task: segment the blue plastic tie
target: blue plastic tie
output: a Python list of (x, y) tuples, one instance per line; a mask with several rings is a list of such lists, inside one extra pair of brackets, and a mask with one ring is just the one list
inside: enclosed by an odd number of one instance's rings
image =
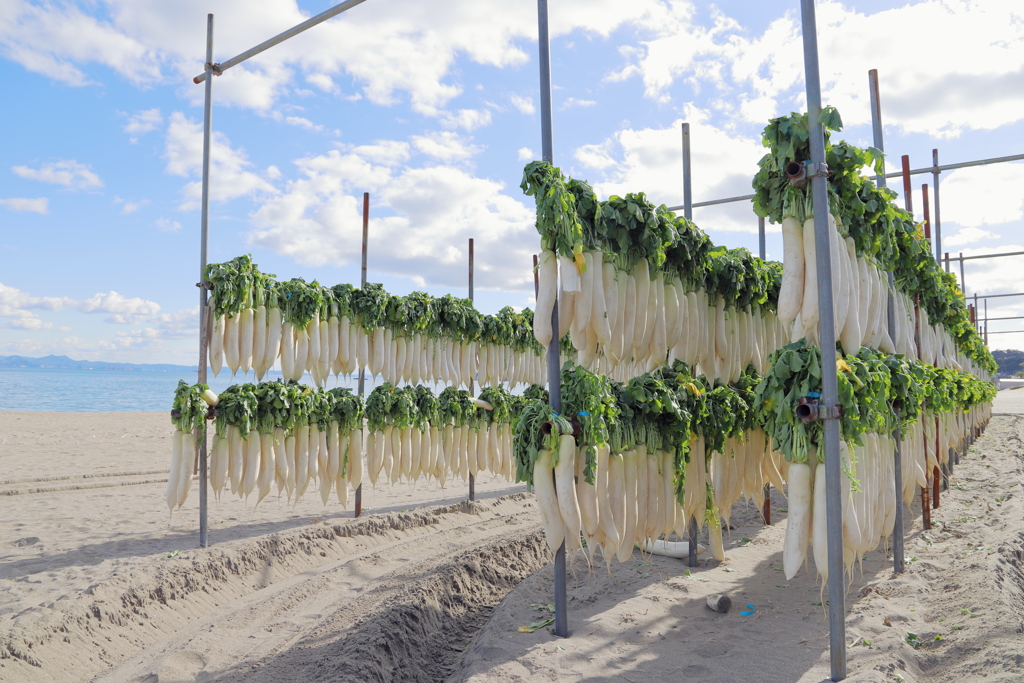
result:
[(580, 411), (576, 414), (579, 416), (590, 416), (590, 413), (585, 411)]
[(753, 614), (757, 611), (755, 606), (751, 604), (747, 604), (746, 606), (751, 609), (749, 610), (751, 611), (745, 611), (741, 612), (742, 617), (743, 616), (748, 616)]
[(821, 393), (817, 392), (809, 392), (807, 395), (808, 398), (819, 398), (821, 397)]

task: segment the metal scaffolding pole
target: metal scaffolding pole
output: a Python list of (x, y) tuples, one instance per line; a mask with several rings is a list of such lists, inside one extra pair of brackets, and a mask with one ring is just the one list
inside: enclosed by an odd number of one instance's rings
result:
[[(683, 193), (684, 203), (681, 207), (684, 213), (685, 218), (692, 220), (692, 187), (691, 183), (692, 177), (690, 136), (689, 123), (683, 122), (682, 127), (682, 153), (683, 175)], [(699, 529), (697, 519), (691, 519), (688, 531), (688, 566), (696, 568), (697, 560), (697, 540)]]
[(938, 149), (932, 149), (933, 171), (933, 183), (934, 221), (933, 227), (934, 241), (934, 253), (937, 261), (941, 261), (942, 249), (942, 239), (940, 213), (939, 186), (940, 172), (938, 162)]
[[(367, 282), (368, 225), (369, 218), (370, 200), (369, 192), (364, 192), (363, 199), (362, 232), (361, 270), (360, 287), (364, 289)], [(354, 517), (360, 517), (362, 510), (362, 484), (355, 490), (355, 498)], [(360, 368), (358, 383), (358, 393), (361, 398), (365, 395), (365, 368)], [(366, 438), (362, 442), (367, 443)]]
[[(212, 128), (212, 79), (207, 79), (205, 88), (204, 107), (201, 212), (200, 297), (200, 327), (198, 378), (198, 384), (207, 384), (207, 365), (209, 312), (207, 299), (209, 284), (206, 278), (206, 270), (208, 255), (210, 156)], [(200, 479), (200, 547), (208, 547), (208, 480), (206, 428), (205, 423), (199, 438), (198, 462)], [(213, 68), (213, 44), (214, 16), (211, 12), (207, 18), (207, 31), (205, 73), (209, 74)]]
[[(550, 46), (548, 24), (548, 0), (538, 0), (538, 29), (542, 134), (542, 160), (553, 164)], [(555, 590), (554, 600), (555, 610), (555, 634), (560, 637), (568, 637), (567, 593), (566, 570), (566, 548), (564, 540), (555, 555), (555, 566), (554, 570)], [(552, 313), (552, 339), (548, 348), (548, 367), (549, 403), (556, 412), (561, 413), (560, 370), (560, 335), (558, 327), (558, 305), (557, 296)]]
[(808, 113), (810, 152), (807, 175), (811, 180), (814, 220), (819, 312), (822, 383), (821, 411), (824, 427), (828, 569), (831, 681), (840, 681), (846, 678), (847, 663), (845, 635), (845, 611), (842, 503), (842, 469), (840, 461), (838, 411), (839, 407), (834, 319), (828, 192), (826, 175), (824, 133), (820, 120), (821, 96), (814, 0), (801, 0), (801, 14)]
[[(893, 433), (895, 443), (894, 456), (894, 487), (897, 500), (893, 536), (893, 564), (895, 573), (901, 573), (905, 570), (904, 559), (904, 509), (902, 491), (902, 446), (901, 431), (898, 426)], [(876, 148), (884, 153), (884, 135), (881, 116), (880, 93), (877, 70), (871, 69), (869, 73), (869, 86), (871, 105), (873, 137), (873, 143)], [(889, 333), (892, 337), (896, 326), (895, 318), (894, 282), (892, 274), (888, 272), (888, 292), (886, 318)], [(878, 179), (880, 187), (886, 187), (886, 179), (884, 175)]]
[[(474, 239), (469, 237), (468, 242), (468, 298), (472, 303), (474, 299)], [(475, 475), (470, 471), (468, 480), (469, 490), (469, 495), (468, 499), (471, 501), (475, 500)], [(474, 392), (474, 379), (471, 377), (469, 385), (469, 390), (472, 395)]]

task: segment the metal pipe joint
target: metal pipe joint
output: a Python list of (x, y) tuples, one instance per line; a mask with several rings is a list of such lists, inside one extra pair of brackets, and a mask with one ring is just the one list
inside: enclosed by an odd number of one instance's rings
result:
[(828, 177), (830, 173), (826, 162), (815, 163), (810, 161), (799, 162), (797, 161), (790, 161), (785, 168), (785, 172), (791, 185), (798, 187), (804, 187), (810, 179), (817, 176)]
[(842, 414), (842, 405), (822, 405), (817, 398), (803, 397), (798, 400), (795, 412), (796, 417), (806, 424), (819, 420), (838, 419)]

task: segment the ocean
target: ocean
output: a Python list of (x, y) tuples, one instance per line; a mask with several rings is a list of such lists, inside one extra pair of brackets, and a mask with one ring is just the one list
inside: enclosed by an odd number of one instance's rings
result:
[[(195, 372), (153, 372), (32, 368), (0, 368), (0, 411), (103, 412), (144, 411), (170, 411), (173, 401), (173, 393), (180, 379), (192, 384), (198, 380)], [(233, 384), (255, 381), (252, 372), (243, 379), (240, 375), (232, 378), (229, 372), (223, 372), (216, 378), (211, 377), (210, 386), (216, 393)], [(342, 386), (355, 388), (356, 381), (341, 379), (336, 384), (333, 376), (328, 382), (327, 387)], [(280, 378), (280, 373), (272, 373), (268, 379)], [(308, 375), (304, 378), (311, 383)]]

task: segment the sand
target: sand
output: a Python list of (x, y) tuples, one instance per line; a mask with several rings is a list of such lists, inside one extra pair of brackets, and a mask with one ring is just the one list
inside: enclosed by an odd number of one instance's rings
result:
[[(364, 516), (356, 520), (333, 499), (324, 507), (315, 491), (309, 493), (293, 508), (274, 494), (256, 509), (229, 495), (209, 506), (211, 548), (198, 550), (198, 492), (194, 488), (184, 507), (169, 517), (163, 498), (172, 432), (166, 413), (72, 413), (0, 412), (0, 681), (83, 681), (132, 656), (171, 637), (181, 637), (199, 624), (234, 623), (243, 602), (279, 615), (261, 623), (241, 617), (256, 632), (291, 633), (287, 647), (299, 642), (295, 624), (312, 624), (340, 609), (345, 600), (335, 595), (326, 604), (322, 586), (348, 573), (355, 597), (393, 584), (392, 573), (398, 569), (438, 578), (461, 552), (472, 552), (521, 528), (508, 543), (523, 543), (538, 531), (533, 500), (525, 500), (525, 488), (485, 474), (476, 481), (477, 505), (464, 506), (468, 488), (462, 481), (450, 482), (445, 490), (423, 482), (364, 489)], [(111, 672), (102, 680), (207, 680), (269, 653), (253, 647), (248, 632), (235, 638), (203, 638), (204, 644), (183, 648), (171, 658), (155, 654), (130, 677)], [(547, 561), (519, 565), (507, 586), (488, 600), (474, 594), (466, 609), (493, 605), (522, 578)], [(290, 582), (303, 597), (275, 597), (277, 586)], [(486, 561), (510, 567), (516, 563), (496, 555)], [(528, 544), (540, 553), (542, 541), (535, 537)]]
[[(477, 481), (478, 502), (465, 503), (465, 485), (382, 487), (365, 495), (366, 515), (356, 521), (334, 501), (326, 507), (309, 494), (294, 509), (274, 498), (253, 511), (237, 498), (210, 504), (211, 548), (197, 549), (197, 494), (169, 520), (162, 493), (171, 431), (164, 413), (73, 414), (0, 412), (0, 681), (473, 681), (825, 681), (829, 675), (828, 625), (813, 567), (787, 582), (780, 571), (786, 500), (773, 491), (774, 526), (764, 527), (754, 508), (736, 506), (723, 564), (704, 558), (688, 575), (684, 561), (635, 554), (627, 563), (589, 568), (577, 557), (569, 583), (570, 639), (557, 639), (544, 627), (527, 634), (516, 630), (550, 616), (553, 571), (532, 496), (500, 480)], [(907, 525), (907, 573), (894, 577), (890, 559), (879, 550), (868, 555), (846, 591), (850, 681), (1019, 681), (1024, 670), (1024, 516), (1022, 486), (1024, 391), (1006, 390), (997, 399), (995, 418), (956, 471), (929, 532), (922, 532), (917, 507)], [(719, 592), (732, 597), (732, 611), (719, 615), (705, 607), (705, 597)], [(918, 648), (905, 643), (907, 632), (918, 634)]]

